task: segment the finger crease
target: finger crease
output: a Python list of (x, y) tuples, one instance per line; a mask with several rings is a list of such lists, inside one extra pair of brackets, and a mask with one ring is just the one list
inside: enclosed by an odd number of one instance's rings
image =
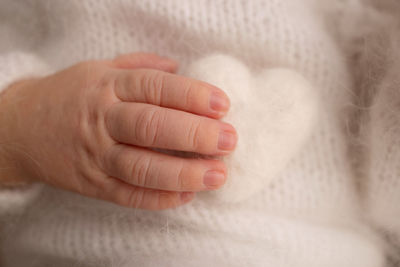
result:
[(148, 103), (152, 103), (159, 106), (161, 105), (162, 98), (161, 100), (162, 93), (162, 90), (165, 83), (165, 79), (164, 75), (160, 74), (157, 74), (153, 77), (152, 82), (152, 87), (147, 87), (149, 88), (148, 93), (147, 97), (146, 95), (146, 101), (147, 99)]
[(188, 87), (185, 88), (184, 93), (183, 99), (184, 101), (184, 107), (188, 108), (190, 103), (190, 97), (191, 93), (190, 95), (192, 85), (190, 84), (189, 83)]
[(148, 123), (146, 130), (148, 136), (150, 141), (150, 146), (156, 146), (156, 143), (159, 138), (159, 133), (160, 133), (165, 119), (163, 115), (159, 112), (154, 111), (151, 116), (150, 123)]
[(197, 150), (198, 146), (198, 140), (199, 132), (200, 128), (199, 123), (192, 123), (190, 128), (188, 138), (188, 142), (191, 146), (193, 150)]
[(152, 163), (153, 160), (151, 156), (149, 159), (149, 160), (146, 161), (146, 165), (144, 170), (144, 174), (143, 174), (145, 178), (144, 179), (144, 186), (147, 187), (152, 187), (152, 182), (150, 176), (150, 170)]
[(183, 178), (184, 172), (184, 164), (181, 162), (178, 175), (177, 181), (177, 185), (176, 185), (180, 190), (184, 190), (184, 176)]

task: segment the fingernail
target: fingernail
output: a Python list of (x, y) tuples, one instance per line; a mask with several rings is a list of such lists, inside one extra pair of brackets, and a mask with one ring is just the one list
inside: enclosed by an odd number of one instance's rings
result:
[(213, 92), (210, 97), (210, 108), (214, 111), (220, 112), (224, 112), (228, 110), (229, 106), (229, 101), (225, 96), (220, 93), (216, 92)]
[(218, 149), (221, 150), (229, 151), (234, 149), (236, 144), (236, 134), (231, 131), (222, 130), (220, 133), (218, 141)]
[(217, 188), (224, 183), (225, 179), (225, 175), (223, 172), (212, 170), (205, 172), (205, 174), (203, 180), (204, 185), (208, 188), (211, 189), (215, 189)]
[(195, 194), (194, 192), (184, 192), (180, 194), (181, 200), (183, 202), (187, 202), (194, 198)]

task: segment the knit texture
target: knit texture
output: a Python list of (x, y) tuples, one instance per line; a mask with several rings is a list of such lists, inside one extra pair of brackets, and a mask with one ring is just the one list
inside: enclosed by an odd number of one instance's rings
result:
[[(173, 58), (180, 62), (180, 73), (194, 75), (194, 69), (202, 68), (202, 57), (219, 52), (237, 59), (242, 70), (233, 75), (226, 72), (226, 67), (219, 64), (200, 78), (213, 81), (216, 75), (227, 74), (230, 78), (219, 85), (229, 92), (231, 83), (240, 82), (237, 75), (249, 75), (254, 78), (265, 69), (287, 68), (310, 84), (311, 96), (305, 101), (317, 101), (318, 111), (310, 106), (310, 115), (294, 117), (304, 119), (304, 124), (298, 122), (303, 134), (289, 147), (282, 146), (280, 152), (285, 160), (260, 186), (251, 186), (253, 174), (238, 171), (241, 154), (233, 154), (238, 159), (229, 166), (231, 174), (241, 192), (235, 202), (229, 201), (237, 195), (222, 192), (200, 193), (193, 202), (178, 209), (154, 212), (125, 208), (44, 185), (38, 197), (30, 200), (0, 245), (0, 266), (205, 266), (245, 266), (310, 267), (329, 266), (375, 267), (386, 266), (381, 243), (361, 220), (361, 202), (357, 193), (354, 175), (347, 152), (346, 109), (352, 100), (353, 86), (345, 55), (338, 43), (342, 35), (328, 27), (325, 15), (332, 21), (340, 20), (329, 7), (339, 11), (351, 6), (342, 0), (339, 8), (330, 1), (324, 1), (324, 9), (320, 5), (321, 1), (282, 0), (248, 1), (203, 0), (199, 1), (169, 0), (160, 1), (90, 0), (52, 1), (34, 0), (30, 1), (0, 1), (0, 38), (7, 41), (0, 46), (1, 57), (0, 82), (3, 88), (12, 81), (32, 74), (18, 66), (18, 60), (4, 60), (21, 51), (29, 51), (30, 55), (20, 59), (28, 66), (46, 66), (53, 72), (83, 60), (90, 59), (111, 58), (121, 53), (136, 51), (149, 51)], [(245, 138), (239, 142), (251, 143), (251, 131), (266, 131), (266, 125), (257, 125), (258, 117), (250, 112), (241, 114), (232, 112), (233, 120), (241, 120), (245, 126), (240, 128)], [(253, 157), (245, 160), (269, 169), (273, 155), (266, 155), (272, 140), (266, 139), (266, 143), (252, 152), (244, 151), (242, 157)], [(238, 94), (230, 91), (231, 102), (261, 110), (266, 104), (249, 91)], [(10, 68), (16, 71), (11, 80), (6, 72)], [(265, 111), (274, 110), (266, 105)]]
[(362, 187), (365, 213), (372, 224), (382, 235), (386, 241), (386, 250), (390, 260), (390, 266), (400, 266), (400, 209), (398, 205), (400, 200), (399, 163), (400, 152), (399, 139), (400, 113), (400, 97), (399, 90), (400, 80), (398, 75), (400, 67), (400, 53), (398, 49), (400, 42), (400, 20), (398, 16), (400, 9), (400, 2), (389, 0), (380, 1), (370, 0), (367, 5), (368, 9), (373, 10), (375, 15), (374, 23), (378, 26), (368, 33), (368, 37), (360, 43), (368, 53), (362, 53), (357, 62), (357, 67), (361, 70), (359, 76), (359, 94), (361, 95), (359, 104), (364, 111), (361, 117), (364, 126), (360, 128), (363, 144), (363, 150), (366, 155), (361, 173), (365, 182)]

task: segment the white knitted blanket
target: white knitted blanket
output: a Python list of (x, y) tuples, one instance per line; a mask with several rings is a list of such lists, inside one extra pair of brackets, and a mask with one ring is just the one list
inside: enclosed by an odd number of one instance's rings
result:
[[(397, 89), (400, 66), (400, 53), (395, 49), (400, 31), (396, 21), (400, 8), (395, 0), (374, 1), (340, 0), (198, 0), (137, 0), (38, 0), (26, 1), (0, 0), (0, 89), (23, 77), (46, 75), (83, 60), (110, 58), (122, 53), (141, 51), (153, 52), (176, 59), (180, 64), (179, 73), (215, 83), (227, 92), (232, 102), (232, 110), (227, 119), (237, 125), (240, 137), (237, 151), (227, 160), (230, 174), (227, 186), (220, 191), (198, 194), (193, 202), (177, 209), (155, 212), (125, 208), (44, 185), (24, 190), (0, 190), (0, 225), (4, 230), (0, 245), (0, 265), (6, 267), (25, 266), (202, 266), (349, 267), (380, 267), (393, 266), (399, 253), (400, 221), (399, 143), (400, 115), (400, 96)], [(359, 120), (364, 125), (353, 131), (352, 122), (359, 126)]]

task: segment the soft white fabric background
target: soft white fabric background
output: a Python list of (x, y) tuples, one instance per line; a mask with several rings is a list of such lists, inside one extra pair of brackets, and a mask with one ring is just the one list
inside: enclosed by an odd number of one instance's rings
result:
[[(180, 72), (185, 73), (190, 64), (207, 55), (219, 52), (238, 58), (252, 74), (266, 68), (284, 67), (292, 69), (305, 76), (312, 85), (322, 107), (310, 137), (281, 172), (258, 192), (237, 203), (224, 202), (210, 194), (201, 194), (190, 204), (175, 210), (156, 212), (129, 209), (45, 186), (38, 196), (17, 213), (11, 215), (16, 208), (11, 202), (4, 206), (2, 221), (13, 222), (1, 244), (2, 266), (202, 266), (336, 266), (368, 267), (389, 266), (384, 260), (386, 247), (368, 228), (363, 213), (370, 214), (375, 224), (385, 229), (390, 226), (393, 236), (400, 233), (397, 220), (399, 211), (395, 202), (399, 197), (399, 186), (394, 172), (381, 172), (397, 166), (392, 156), (382, 157), (396, 141), (382, 137), (388, 124), (396, 123), (396, 119), (387, 119), (373, 131), (367, 145), (372, 144), (371, 160), (374, 171), (366, 171), (361, 183), (368, 184), (360, 194), (356, 185), (356, 172), (352, 167), (348, 151), (351, 136), (347, 127), (351, 115), (347, 109), (353, 105), (358, 82), (352, 68), (355, 64), (368, 70), (362, 63), (363, 46), (358, 43), (364, 34), (369, 15), (391, 13), (383, 7), (375, 7), (366, 1), (258, 0), (247, 1), (205, 0), (198, 1), (170, 0), (159, 1), (97, 0), (48, 1), (44, 0), (20, 1), (0, 0), (0, 88), (4, 88), (12, 81), (32, 75), (43, 75), (86, 59), (113, 57), (118, 54), (135, 51), (151, 51), (180, 61)], [(379, 118), (382, 109), (396, 107), (396, 95), (388, 98), (394, 101), (386, 105), (385, 91), (376, 101), (381, 104), (372, 117)], [(241, 119), (248, 121), (249, 131), (255, 131), (256, 118), (248, 114)], [(268, 166), (258, 152), (254, 150), (254, 159)], [(385, 173), (390, 173), (391, 183), (375, 184), (386, 179)], [(253, 177), (243, 175), (243, 186)], [(383, 216), (375, 211), (388, 211)], [(389, 83), (393, 82), (392, 76), (387, 77)], [(376, 119), (369, 124), (374, 128)], [(374, 30), (368, 33), (373, 38)]]

